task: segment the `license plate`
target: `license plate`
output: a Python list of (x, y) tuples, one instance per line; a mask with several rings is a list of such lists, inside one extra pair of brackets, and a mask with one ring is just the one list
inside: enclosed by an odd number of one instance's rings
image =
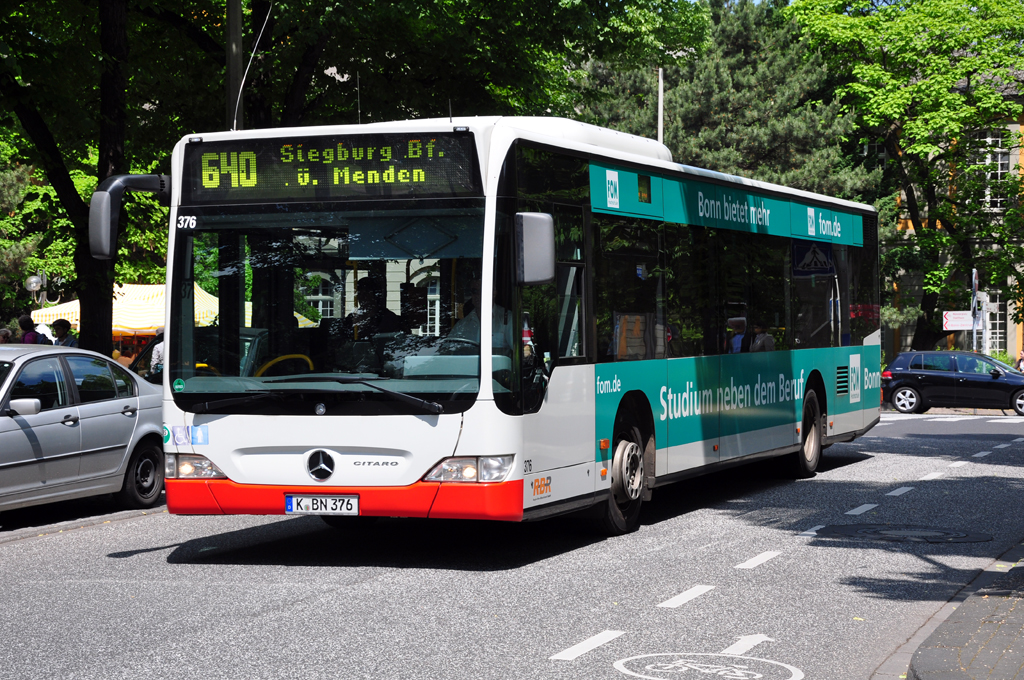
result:
[(300, 496), (286, 495), (285, 502), (285, 514), (341, 515), (359, 515), (359, 496)]

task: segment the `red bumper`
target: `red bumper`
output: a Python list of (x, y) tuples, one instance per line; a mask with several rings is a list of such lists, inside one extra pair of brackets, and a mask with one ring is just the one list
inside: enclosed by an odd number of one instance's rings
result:
[(169, 512), (176, 514), (284, 514), (286, 494), (333, 495), (359, 495), (360, 514), (370, 516), (502, 520), (521, 521), (523, 513), (523, 480), (495, 484), (418, 482), (407, 487), (292, 487), (239, 484), (230, 480), (194, 480), (166, 479), (167, 505)]

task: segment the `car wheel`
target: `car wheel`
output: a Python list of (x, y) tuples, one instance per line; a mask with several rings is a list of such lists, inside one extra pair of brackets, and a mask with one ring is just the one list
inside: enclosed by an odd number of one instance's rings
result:
[(1013, 408), (1017, 415), (1024, 416), (1024, 390), (1021, 390), (1013, 395), (1011, 402)]
[(899, 388), (893, 393), (892, 400), (892, 404), (895, 409), (902, 413), (913, 413), (919, 409), (921, 405), (921, 399), (919, 393), (913, 388), (904, 386)]
[(150, 441), (142, 441), (131, 455), (121, 490), (116, 495), (117, 501), (125, 507), (140, 509), (153, 507), (159, 500), (164, 484), (164, 455), (161, 445)]

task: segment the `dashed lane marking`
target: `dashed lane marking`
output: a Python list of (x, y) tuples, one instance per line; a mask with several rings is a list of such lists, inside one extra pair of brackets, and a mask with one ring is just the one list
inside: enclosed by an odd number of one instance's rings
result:
[(745, 654), (755, 647), (763, 642), (772, 642), (776, 640), (762, 634), (740, 636), (737, 642), (723, 650), (720, 654), (725, 655), (732, 655), (741, 656)]
[(981, 458), (991, 454), (993, 452), (989, 451), (982, 451), (972, 455), (974, 456), (971, 457), (980, 458)]
[(676, 608), (687, 602), (696, 598), (714, 589), (714, 586), (706, 585), (697, 585), (680, 594), (673, 597), (657, 605), (657, 607), (672, 608)]
[(936, 479), (942, 476), (943, 472), (934, 472), (926, 475), (920, 478), (921, 481), (932, 480)]
[(914, 487), (901, 487), (894, 490), (884, 495), (887, 496), (900, 496), (914, 489)]
[(624, 634), (625, 631), (606, 630), (584, 641), (550, 657), (549, 660), (564, 660), (571, 661), (588, 652)]
[(965, 420), (972, 420), (976, 417), (970, 416), (962, 416), (960, 417), (944, 417), (928, 418), (925, 422), (957, 422)]
[(824, 528), (827, 525), (817, 525), (797, 535), (800, 537), (815, 537), (817, 534), (817, 530)]
[(1011, 440), (1015, 443), (1024, 442), (1024, 438), (1017, 438), (1013, 440)]
[(1010, 446), (1010, 444), (1001, 444), (993, 446), (993, 449), (1001, 449), (1006, 448)]
[(878, 504), (864, 504), (845, 513), (847, 515), (859, 515), (864, 513), (878, 506)]
[(735, 566), (738, 569), (752, 569), (780, 555), (782, 553), (778, 551), (769, 551), (761, 554), (745, 562)]
[(957, 462), (951, 463), (948, 467), (952, 468), (956, 468), (964, 466), (968, 464), (968, 462), (966, 461), (959, 461)]

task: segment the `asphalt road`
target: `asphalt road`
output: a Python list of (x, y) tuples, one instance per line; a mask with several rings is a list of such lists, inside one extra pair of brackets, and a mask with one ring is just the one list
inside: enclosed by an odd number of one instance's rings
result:
[[(683, 677), (868, 679), (897, 678), (914, 643), (947, 602), (1024, 537), (1024, 515), (1019, 509), (1024, 483), (1024, 417), (940, 415), (934, 411), (922, 416), (888, 415), (866, 438), (829, 448), (817, 477), (796, 482), (782, 478), (773, 464), (758, 464), (656, 490), (637, 533), (612, 539), (597, 536), (583, 520), (570, 517), (526, 525), (383, 519), (364, 531), (334, 531), (314, 517), (181, 517), (162, 512), (116, 512), (108, 500), (100, 499), (0, 514), (0, 678), (521, 678), (679, 678)], [(872, 534), (834, 535), (855, 524), (888, 526)]]

